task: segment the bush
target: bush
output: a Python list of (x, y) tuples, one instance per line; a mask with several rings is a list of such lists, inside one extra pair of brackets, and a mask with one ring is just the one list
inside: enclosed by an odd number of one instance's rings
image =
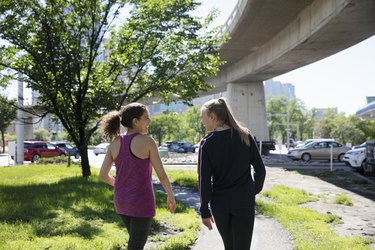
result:
[[(40, 164), (45, 164), (43, 165), (52, 164), (68, 164), (68, 157), (66, 156), (59, 156), (57, 157), (41, 158), (39, 159), (37, 163)], [(73, 163), (72, 160), (71, 163)]]

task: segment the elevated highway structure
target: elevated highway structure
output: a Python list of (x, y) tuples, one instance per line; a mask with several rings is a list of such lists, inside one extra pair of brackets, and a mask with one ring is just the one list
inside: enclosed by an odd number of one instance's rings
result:
[(229, 42), (221, 46), (220, 55), (222, 60), (226, 61), (217, 76), (210, 78), (206, 81), (216, 87), (206, 94), (209, 94), (227, 91), (227, 98), (232, 110), (239, 121), (249, 128), (258, 140), (269, 140), (264, 94), (263, 81), (317, 61), (354, 45), (375, 34), (375, 0), (239, 0), (231, 15), (224, 26), (223, 32), (228, 33), (230, 38)]

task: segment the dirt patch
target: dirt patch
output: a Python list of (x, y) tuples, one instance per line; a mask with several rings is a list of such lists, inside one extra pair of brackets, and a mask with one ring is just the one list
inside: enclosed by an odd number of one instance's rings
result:
[[(293, 188), (302, 189), (318, 198), (318, 201), (305, 204), (303, 206), (308, 207), (322, 213), (331, 213), (340, 217), (343, 223), (332, 226), (336, 233), (341, 236), (354, 236), (375, 238), (375, 186), (372, 182), (367, 180), (356, 173), (351, 171), (334, 171), (334, 172), (315, 170), (289, 171), (282, 168), (268, 167), (264, 190), (270, 189), (276, 185), (284, 185)], [(334, 198), (339, 194), (344, 194), (353, 202), (353, 206), (340, 205), (333, 202)], [(375, 249), (375, 243), (371, 246)]]

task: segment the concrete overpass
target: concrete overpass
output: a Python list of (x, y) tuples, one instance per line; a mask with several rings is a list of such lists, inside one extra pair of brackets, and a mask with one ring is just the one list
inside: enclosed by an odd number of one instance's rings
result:
[(263, 81), (314, 62), (336, 53), (358, 43), (375, 34), (375, 0), (239, 0), (234, 10), (224, 26), (223, 32), (228, 33), (231, 39), (221, 46), (221, 59), (227, 62), (221, 68), (217, 76), (207, 79), (208, 83), (212, 84), (216, 87), (209, 93), (215, 93), (227, 91), (227, 98), (237, 119), (250, 129), (260, 140), (269, 140), (265, 107)]

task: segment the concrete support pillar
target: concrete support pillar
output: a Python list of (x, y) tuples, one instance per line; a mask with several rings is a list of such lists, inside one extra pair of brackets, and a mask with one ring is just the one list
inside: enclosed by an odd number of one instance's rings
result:
[(33, 125), (33, 119), (30, 115), (29, 117), (25, 117), (24, 132), (24, 136), (25, 140), (29, 140), (34, 138), (33, 133), (34, 132)]
[(244, 126), (250, 129), (253, 136), (256, 136), (257, 140), (261, 140), (264, 141), (269, 140), (269, 134), (268, 130), (266, 113), (264, 89), (263, 82), (250, 82), (248, 83), (229, 83), (227, 86), (227, 99), (233, 113), (236, 119)]

